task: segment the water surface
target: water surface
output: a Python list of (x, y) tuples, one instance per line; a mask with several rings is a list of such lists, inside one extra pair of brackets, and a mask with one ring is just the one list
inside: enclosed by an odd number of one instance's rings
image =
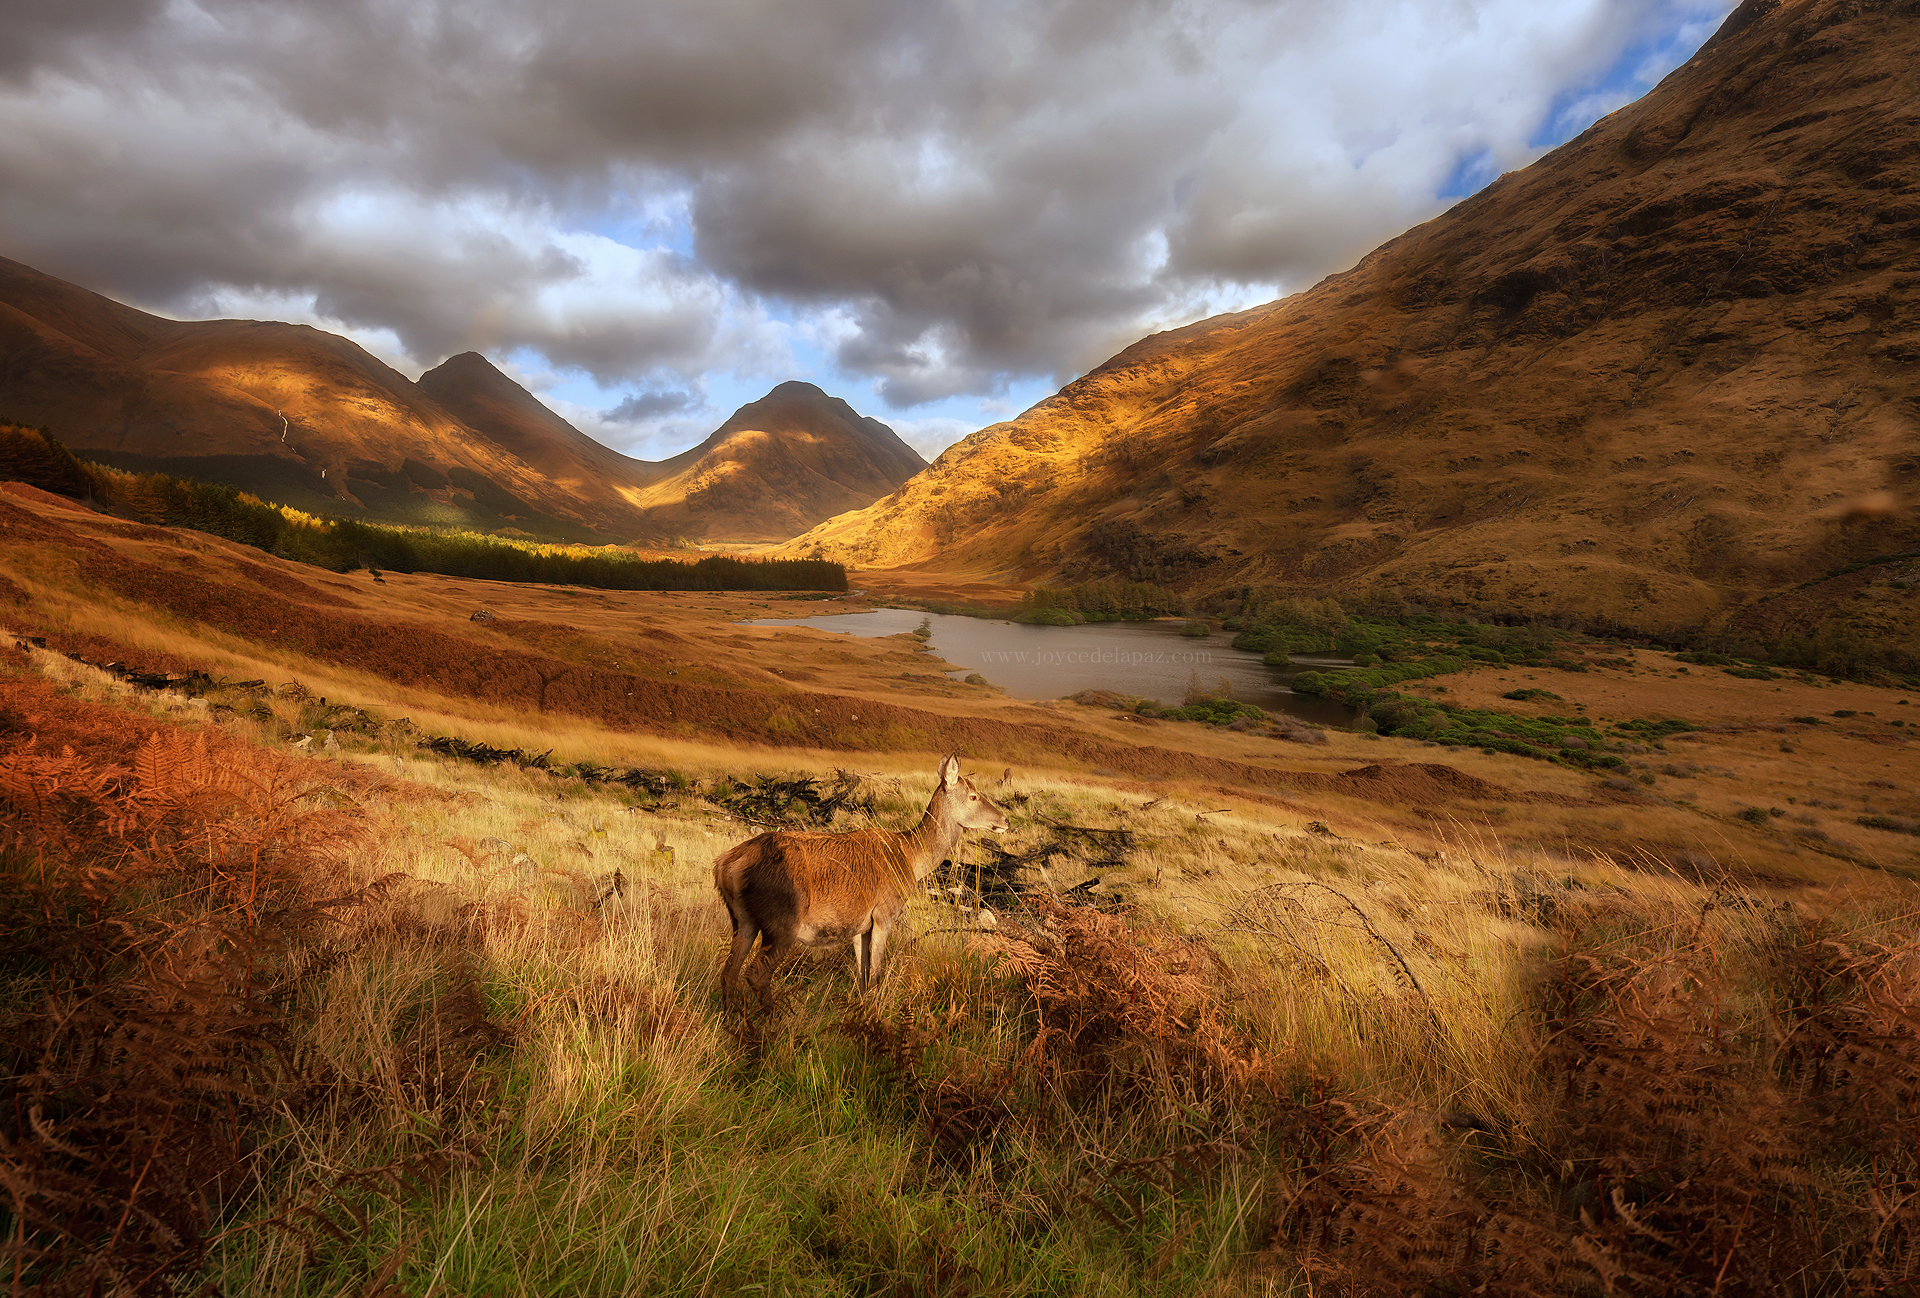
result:
[(1290, 682), (1302, 671), (1341, 669), (1352, 665), (1345, 659), (1296, 657), (1291, 667), (1268, 667), (1260, 654), (1230, 648), (1230, 635), (1218, 633), (1206, 638), (1182, 636), (1180, 621), (1094, 623), (1069, 627), (1034, 626), (986, 619), (925, 613), (915, 610), (885, 608), (863, 613), (833, 614), (795, 619), (756, 619), (750, 625), (800, 626), (873, 637), (913, 631), (924, 619), (931, 623), (931, 646), (956, 667), (955, 679), (975, 671), (1019, 699), (1052, 699), (1094, 688), (1153, 699), (1167, 705), (1179, 705), (1194, 671), (1209, 688), (1223, 675), (1230, 682), (1234, 699), (1329, 726), (1347, 727), (1354, 713), (1342, 703), (1292, 692)]

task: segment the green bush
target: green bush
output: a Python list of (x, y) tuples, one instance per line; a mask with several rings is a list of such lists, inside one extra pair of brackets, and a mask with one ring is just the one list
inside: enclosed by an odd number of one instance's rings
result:
[(1067, 609), (1054, 607), (1036, 609), (1024, 609), (1014, 614), (1009, 620), (1020, 624), (1054, 626), (1073, 626), (1082, 621)]

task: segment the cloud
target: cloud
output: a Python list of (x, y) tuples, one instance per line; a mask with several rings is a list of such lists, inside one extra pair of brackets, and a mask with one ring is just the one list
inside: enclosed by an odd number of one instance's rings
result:
[(979, 423), (946, 416), (931, 416), (922, 418), (892, 419), (887, 422), (892, 431), (929, 462), (936, 458), (944, 449), (981, 427)]
[(600, 413), (600, 421), (613, 424), (630, 424), (653, 420), (661, 415), (682, 412), (697, 403), (698, 399), (691, 392), (638, 392), (627, 396), (616, 406)]
[(816, 355), (904, 411), (959, 394), (993, 397), (1037, 376), (1063, 382), (1148, 331), (1302, 288), (1440, 207), (1447, 182), (1480, 162), (1494, 174), (1530, 160), (1542, 128), (1603, 108), (1686, 55), (1728, 8), (1724, 0), (1189, 0), (972, 0), (648, 0), (21, 0), (0, 24), (0, 252), (150, 308), (185, 315), (257, 311), (345, 330), (419, 369), (457, 350), (530, 351), (608, 391), (687, 392), (721, 372), (772, 385)]
[(4, 39), (0, 39), (0, 78), (26, 75), (38, 68), (65, 63), (94, 39), (121, 37), (149, 22), (161, 7), (162, 0), (9, 0), (4, 26)]

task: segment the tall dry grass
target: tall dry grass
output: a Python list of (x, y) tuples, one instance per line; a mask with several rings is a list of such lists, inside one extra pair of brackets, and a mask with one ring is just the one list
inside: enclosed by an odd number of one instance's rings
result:
[[(16, 1291), (306, 1293), (1894, 1293), (1914, 1284), (1920, 1143), (1919, 925), (1898, 884), (1769, 896), (1597, 860), (1515, 851), (1466, 828), (1438, 855), (1299, 832), (1267, 818), (1042, 778), (994, 791), (1014, 816), (1013, 850), (1057, 842), (1027, 906), (1000, 903), (992, 931), (964, 890), (921, 901), (882, 988), (856, 999), (843, 951), (812, 955), (782, 974), (772, 1015), (725, 1015), (714, 986), (727, 932), (708, 874), (715, 853), (753, 831), (690, 793), (648, 798), (510, 768), (477, 768), (352, 735), (334, 761), (292, 761), (237, 742), (199, 757), (192, 797), (151, 794), (187, 777), (66, 765), (49, 802), (47, 753), (16, 748), (1, 761), (6, 851), (8, 1262)], [(930, 771), (871, 780), (874, 819), (900, 826), (926, 801)], [(308, 720), (299, 700), (274, 698), (228, 731), (267, 741)], [(1132, 849), (1117, 861), (1056, 825), (1128, 830)]]

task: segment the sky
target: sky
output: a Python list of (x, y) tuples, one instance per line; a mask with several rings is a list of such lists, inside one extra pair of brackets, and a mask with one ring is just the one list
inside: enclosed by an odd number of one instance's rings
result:
[(593, 438), (647, 460), (681, 451), (780, 381), (805, 378), (889, 424), (929, 458), (960, 436), (1018, 413), (1145, 334), (1297, 292), (1636, 98), (1695, 51), (1732, 7), (1723, 0), (408, 0), (5, 0), (0, 23), (0, 254), (165, 316), (294, 320), (348, 335), (411, 377), (458, 351), (479, 350)]

